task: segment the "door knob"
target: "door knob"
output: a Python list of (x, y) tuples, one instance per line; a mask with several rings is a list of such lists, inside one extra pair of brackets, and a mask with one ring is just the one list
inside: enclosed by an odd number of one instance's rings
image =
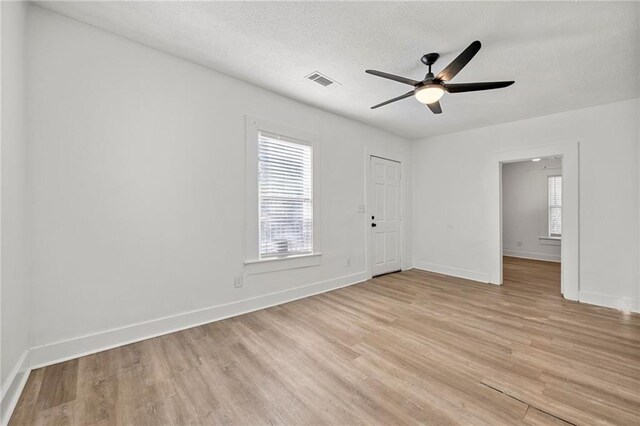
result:
[(371, 225), (372, 227), (376, 227), (378, 225), (376, 223), (372, 223)]

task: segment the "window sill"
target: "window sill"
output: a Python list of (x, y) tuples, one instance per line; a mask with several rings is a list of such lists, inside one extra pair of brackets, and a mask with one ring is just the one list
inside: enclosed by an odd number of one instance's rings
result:
[(560, 245), (561, 243), (561, 237), (549, 236), (540, 236), (539, 239), (540, 240), (540, 244), (547, 245)]
[(245, 268), (245, 272), (250, 275), (278, 271), (316, 266), (320, 265), (322, 253), (310, 253), (310, 254), (287, 256), (289, 257), (263, 259), (247, 260), (244, 262)]

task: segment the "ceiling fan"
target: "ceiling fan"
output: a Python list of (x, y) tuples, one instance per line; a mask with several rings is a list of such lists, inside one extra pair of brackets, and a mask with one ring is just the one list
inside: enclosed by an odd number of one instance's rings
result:
[(421, 58), (421, 62), (428, 67), (428, 72), (423, 80), (419, 81), (379, 71), (375, 70), (366, 70), (367, 73), (380, 77), (389, 79), (415, 87), (414, 89), (404, 94), (371, 107), (373, 109), (413, 96), (421, 103), (426, 104), (435, 115), (443, 112), (439, 101), (445, 91), (451, 93), (457, 93), (488, 90), (502, 88), (512, 85), (514, 81), (481, 82), (473, 83), (448, 84), (448, 82), (463, 69), (472, 58), (477, 54), (481, 47), (481, 41), (473, 41), (466, 49), (435, 77), (430, 68), (438, 59), (440, 55), (436, 53), (428, 53)]

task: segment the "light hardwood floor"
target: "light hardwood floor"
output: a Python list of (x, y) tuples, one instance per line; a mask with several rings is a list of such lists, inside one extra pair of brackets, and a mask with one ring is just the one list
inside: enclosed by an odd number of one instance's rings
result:
[(45, 424), (285, 424), (537, 424), (640, 424), (640, 315), (566, 301), (559, 296), (559, 264), (505, 258), (505, 286), (493, 286), (415, 270), (376, 278), (368, 282), (272, 308), (110, 350), (33, 371), (11, 421), (10, 425)]

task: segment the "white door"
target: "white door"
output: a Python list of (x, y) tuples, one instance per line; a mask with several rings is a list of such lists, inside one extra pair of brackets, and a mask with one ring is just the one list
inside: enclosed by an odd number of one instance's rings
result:
[(400, 163), (382, 158), (371, 156), (372, 190), (371, 228), (371, 246), (372, 272), (373, 276), (401, 270), (401, 234), (400, 211)]

